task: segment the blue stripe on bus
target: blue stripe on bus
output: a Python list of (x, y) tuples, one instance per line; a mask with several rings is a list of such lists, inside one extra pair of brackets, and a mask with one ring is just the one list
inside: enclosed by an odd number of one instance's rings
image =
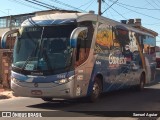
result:
[(6, 47), (6, 42), (3, 38), (1, 41), (1, 46), (4, 50)]
[(71, 39), (70, 45), (72, 48), (76, 48), (77, 44), (77, 43), (76, 39)]

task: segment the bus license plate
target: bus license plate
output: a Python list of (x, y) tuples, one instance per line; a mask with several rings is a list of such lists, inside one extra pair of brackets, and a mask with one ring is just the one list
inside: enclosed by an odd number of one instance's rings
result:
[(42, 91), (40, 90), (31, 90), (31, 94), (34, 95), (42, 95)]

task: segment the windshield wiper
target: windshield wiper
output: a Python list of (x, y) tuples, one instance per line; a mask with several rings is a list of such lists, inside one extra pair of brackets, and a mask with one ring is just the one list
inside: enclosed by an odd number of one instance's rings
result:
[(34, 50), (33, 48), (33, 52), (32, 50), (31, 55), (29, 55), (22, 68), (21, 67), (21, 71), (23, 71), (30, 60), (32, 58), (33, 59), (34, 58), (38, 58), (36, 57), (32, 57), (33, 53), (37, 50), (38, 46), (38, 41)]
[(45, 59), (49, 70), (53, 71), (52, 67), (47, 54), (45, 49), (44, 51), (43, 49)]
[[(51, 70), (51, 71), (53, 70), (51, 65), (47, 53), (45, 49), (42, 49), (42, 52), (38, 53), (41, 54), (44, 53), (44, 56), (45, 58), (44, 59), (46, 60), (47, 66), (49, 70)], [(41, 43), (40, 43), (40, 48), (43, 48), (44, 46), (43, 46), (43, 42), (44, 40), (43, 39), (44, 30), (45, 28), (43, 27), (42, 34), (41, 34)], [(38, 61), (37, 67), (39, 65), (39, 60)], [(38, 55), (39, 56), (39, 55)], [(43, 57), (43, 56), (42, 56)], [(38, 57), (39, 58), (39, 57)]]
[[(30, 60), (32, 58), (33, 53), (39, 48), (39, 42), (37, 41), (37, 43), (35, 49), (33, 49), (33, 51), (31, 52), (31, 55), (29, 55), (22, 68), (21, 71), (23, 71)], [(41, 34), (41, 41), (42, 41), (42, 36), (43, 36), (44, 26), (42, 31), (42, 34)], [(36, 57), (33, 57), (33, 58), (36, 58)], [(40, 43), (41, 44), (41, 43)], [(38, 59), (38, 58), (37, 59)]]

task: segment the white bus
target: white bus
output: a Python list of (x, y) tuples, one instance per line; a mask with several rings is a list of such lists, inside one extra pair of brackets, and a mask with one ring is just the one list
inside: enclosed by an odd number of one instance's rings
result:
[(21, 28), (4, 33), (1, 42), (2, 47), (5, 48), (6, 40), (8, 35), (17, 33), (16, 41), (14, 46), (13, 59), (11, 74), (11, 87), (14, 93), (14, 95), (26, 97), (34, 97), (41, 98), (46, 101), (50, 101), (54, 98), (60, 98), (69, 99), (83, 97), (89, 97), (92, 102), (96, 101), (99, 97), (101, 93), (131, 87), (136, 85), (143, 90), (144, 84), (149, 83), (154, 79), (156, 70), (155, 53), (148, 52), (148, 47), (150, 46), (154, 47), (156, 42), (154, 36), (145, 32), (139, 30), (128, 25), (123, 24), (107, 18), (93, 14), (83, 13), (59, 13), (57, 14), (52, 14), (33, 17), (26, 20), (22, 23)]

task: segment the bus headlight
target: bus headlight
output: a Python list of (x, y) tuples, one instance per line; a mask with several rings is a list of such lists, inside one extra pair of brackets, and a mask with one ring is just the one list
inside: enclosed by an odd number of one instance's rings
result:
[(11, 81), (12, 81), (17, 84), (19, 83), (19, 79), (18, 81), (17, 79), (13, 77), (12, 79), (11, 77)]
[(74, 80), (75, 76), (70, 76), (72, 77), (62, 79), (55, 81), (55, 83), (60, 84), (64, 84), (72, 80)]
[(63, 84), (69, 82), (69, 80), (67, 79), (62, 79), (58, 81), (60, 82), (58, 83)]
[(68, 82), (70, 81), (66, 78), (64, 79), (63, 79), (55, 81), (55, 83), (59, 84), (63, 84)]

